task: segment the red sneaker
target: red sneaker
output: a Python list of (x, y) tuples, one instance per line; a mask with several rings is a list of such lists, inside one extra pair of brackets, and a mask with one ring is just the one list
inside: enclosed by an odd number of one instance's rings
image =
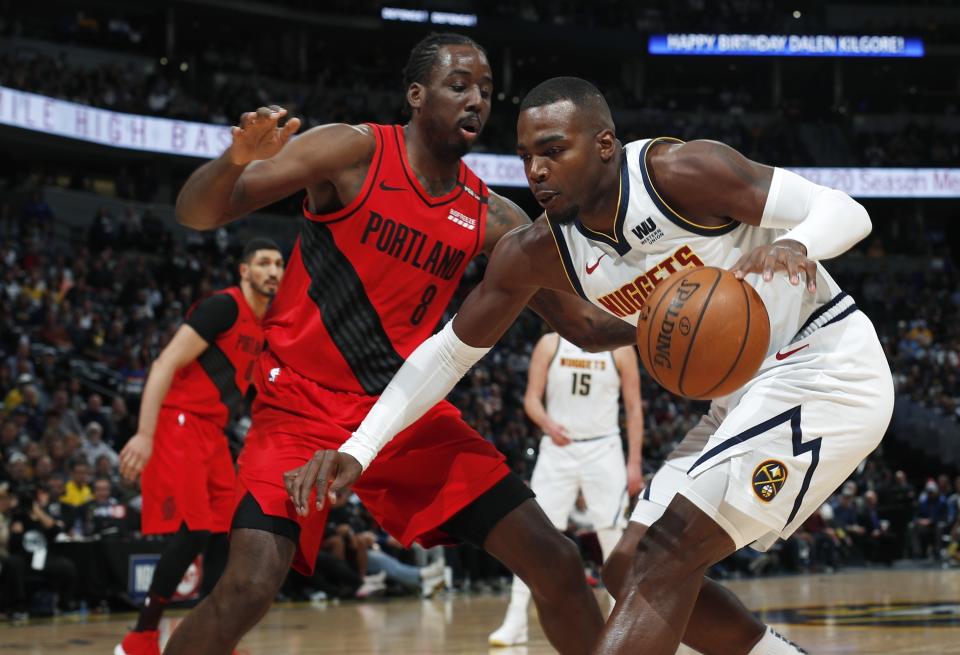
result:
[(139, 632), (133, 631), (127, 633), (122, 642), (115, 647), (114, 651), (114, 655), (160, 655), (159, 640), (159, 632), (155, 630), (153, 631), (143, 631)]

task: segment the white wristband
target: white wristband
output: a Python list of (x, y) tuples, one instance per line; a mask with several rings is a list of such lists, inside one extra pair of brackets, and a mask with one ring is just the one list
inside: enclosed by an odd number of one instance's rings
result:
[(814, 261), (835, 257), (845, 252), (869, 234), (872, 228), (869, 216), (863, 206), (842, 192), (815, 184), (796, 174), (777, 167), (774, 172), (760, 224), (761, 227), (788, 229), (778, 240), (794, 240), (804, 245), (807, 251), (807, 258)]
[(455, 333), (450, 320), (442, 330), (425, 341), (412, 353), (393, 378), (356, 431), (338, 450), (355, 458), (365, 470), (383, 447), (397, 434), (416, 421), (448, 394), (467, 371), (489, 351), (490, 347), (476, 348), (462, 342)]

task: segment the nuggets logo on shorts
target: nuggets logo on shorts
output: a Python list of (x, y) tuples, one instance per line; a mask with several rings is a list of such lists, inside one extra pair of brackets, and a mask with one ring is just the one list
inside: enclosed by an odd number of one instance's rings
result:
[(752, 487), (754, 492), (761, 501), (768, 502), (772, 501), (776, 496), (785, 483), (787, 476), (787, 469), (781, 462), (773, 460), (767, 460), (757, 466), (753, 473), (752, 480)]

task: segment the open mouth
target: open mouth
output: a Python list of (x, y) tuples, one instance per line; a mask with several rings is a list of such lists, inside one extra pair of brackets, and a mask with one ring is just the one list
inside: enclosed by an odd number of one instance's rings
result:
[(470, 117), (462, 119), (458, 122), (458, 126), (461, 132), (462, 132), (469, 137), (475, 137), (479, 134), (481, 125), (479, 119), (474, 116), (470, 116)]

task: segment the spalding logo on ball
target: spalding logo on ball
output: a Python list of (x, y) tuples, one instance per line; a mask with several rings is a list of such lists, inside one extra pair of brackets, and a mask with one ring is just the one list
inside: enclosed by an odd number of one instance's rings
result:
[(649, 374), (662, 386), (672, 393), (694, 399), (713, 399), (733, 393), (753, 377), (759, 368), (768, 350), (770, 335), (769, 318), (763, 303), (755, 289), (728, 271), (714, 267), (702, 267), (675, 273), (658, 285), (641, 310), (637, 328), (637, 342), (642, 361)]

